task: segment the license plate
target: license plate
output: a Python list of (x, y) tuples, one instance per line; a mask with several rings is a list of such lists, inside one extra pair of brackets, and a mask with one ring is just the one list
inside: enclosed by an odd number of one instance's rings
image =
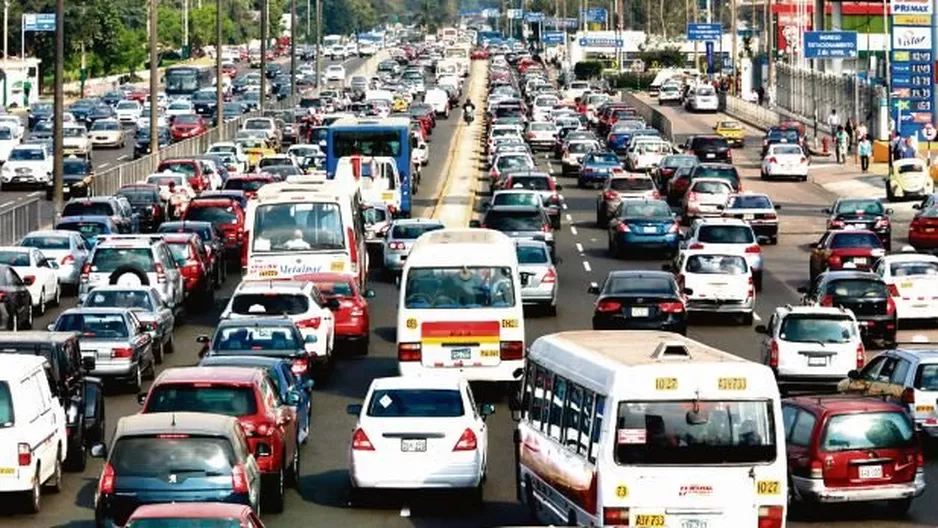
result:
[(825, 357), (808, 357), (808, 366), (826, 366), (827, 362)]
[(665, 527), (665, 516), (660, 514), (637, 514), (635, 517), (635, 526), (640, 527)]
[(645, 307), (633, 307), (630, 311), (632, 317), (648, 317), (650, 312), (649, 313), (649, 308)]
[(912, 288), (914, 283), (911, 281), (905, 281), (900, 284), (900, 287), (904, 289), (911, 288)]
[(935, 228), (926, 228), (925, 227), (924, 232), (931, 233), (935, 231)]
[(743, 220), (752, 220), (755, 218), (754, 214), (744, 214), (743, 216)]
[(707, 520), (691, 519), (686, 520), (681, 520), (681, 528), (709, 528), (708, 522)]
[(709, 153), (705, 155), (707, 156), (705, 157), (710, 158), (715, 158), (715, 154), (711, 153)]
[(882, 466), (878, 465), (872, 465), (868, 466), (859, 466), (859, 479), (873, 479), (882, 478)]
[(853, 258), (852, 262), (858, 265), (866, 265), (869, 261), (865, 258)]
[(0, 475), (13, 475), (16, 473), (16, 469), (11, 467), (2, 467), (4, 468), (0, 468)]
[(467, 360), (471, 358), (471, 348), (459, 348), (451, 351), (451, 360)]
[(644, 233), (654, 234), (657, 233), (657, 228), (653, 226), (645, 226), (643, 229)]
[(427, 439), (401, 439), (401, 452), (426, 452), (427, 444)]

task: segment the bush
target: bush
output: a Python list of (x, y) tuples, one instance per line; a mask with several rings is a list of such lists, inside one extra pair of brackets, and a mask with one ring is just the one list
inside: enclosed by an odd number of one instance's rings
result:
[(654, 66), (661, 68), (675, 67), (682, 68), (685, 66), (685, 58), (683, 52), (678, 48), (665, 48), (657, 50), (642, 51), (637, 56), (645, 63), (646, 67), (650, 69)]
[(592, 79), (600, 77), (604, 66), (602, 62), (598, 61), (583, 61), (575, 64), (574, 69), (574, 73), (577, 79), (584, 80)]
[(625, 71), (621, 73), (608, 76), (607, 78), (611, 87), (616, 89), (637, 90), (647, 90), (656, 76), (656, 72), (650, 72), (638, 73)]

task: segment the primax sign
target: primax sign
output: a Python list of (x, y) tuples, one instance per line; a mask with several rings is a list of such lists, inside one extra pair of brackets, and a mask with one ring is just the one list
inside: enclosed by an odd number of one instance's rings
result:
[(934, 10), (932, 0), (890, 0), (891, 12), (893, 16), (898, 15), (912, 14), (917, 15), (932, 15)]

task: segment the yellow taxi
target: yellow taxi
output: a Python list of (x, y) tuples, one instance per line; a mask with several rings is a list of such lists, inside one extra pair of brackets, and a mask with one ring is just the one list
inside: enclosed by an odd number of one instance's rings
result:
[(741, 123), (734, 120), (720, 120), (713, 128), (716, 134), (725, 138), (729, 143), (731, 147), (736, 147), (741, 148), (745, 146), (745, 132)]
[(277, 153), (276, 149), (269, 147), (265, 140), (254, 138), (248, 139), (241, 139), (237, 141), (241, 146), (245, 155), (246, 155), (249, 168), (254, 168), (262, 157), (273, 155)]
[(406, 112), (409, 108), (409, 104), (406, 99), (402, 96), (395, 96), (395, 97), (392, 103), (392, 112)]

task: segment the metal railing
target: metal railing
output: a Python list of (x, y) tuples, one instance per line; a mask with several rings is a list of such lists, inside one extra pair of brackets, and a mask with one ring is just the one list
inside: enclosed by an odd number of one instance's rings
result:
[(17, 201), (0, 206), (0, 245), (12, 245), (16, 243), (32, 231), (40, 229), (41, 225), (41, 198), (37, 196), (28, 197), (23, 201)]
[(832, 109), (840, 115), (841, 125), (848, 119), (858, 119), (865, 123), (875, 107), (875, 87), (867, 81), (857, 81), (853, 75), (842, 75), (795, 67), (782, 63), (777, 63), (776, 90), (774, 107), (781, 115), (791, 114), (803, 123), (813, 126), (815, 121), (819, 121), (818, 132), (830, 133), (829, 128), (824, 124)]
[(634, 108), (644, 120), (646, 124), (656, 128), (662, 135), (666, 139), (670, 141), (674, 140), (673, 136), (672, 125), (669, 119), (632, 93), (627, 91), (623, 91), (621, 97), (623, 102), (627, 103)]

